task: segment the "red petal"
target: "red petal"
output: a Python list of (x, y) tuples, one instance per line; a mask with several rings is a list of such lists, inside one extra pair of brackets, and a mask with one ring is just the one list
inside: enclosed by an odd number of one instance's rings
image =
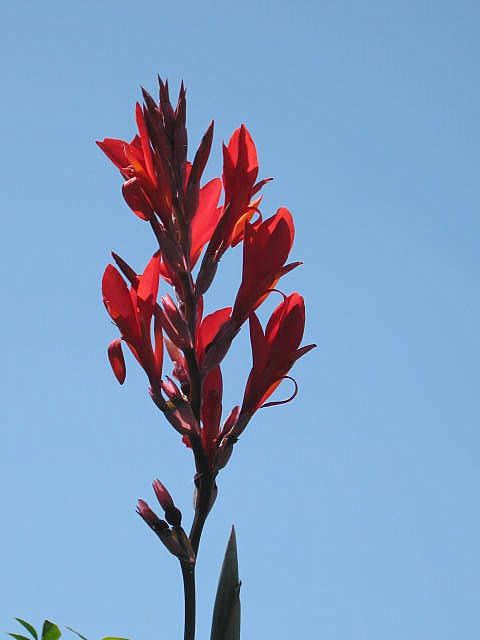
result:
[(125, 150), (126, 146), (128, 143), (122, 140), (106, 138), (102, 141), (97, 141), (96, 143), (99, 147), (115, 165), (115, 166), (121, 170), (125, 168), (129, 165)]
[(295, 355), (303, 336), (305, 321), (305, 311), (303, 299), (299, 294), (295, 293), (290, 296), (277, 308), (268, 324), (266, 336), (269, 346), (269, 368), (277, 373), (278, 377), (286, 374), (295, 360)]
[(217, 206), (220, 196), (222, 188), (222, 183), (219, 178), (215, 178), (206, 184), (199, 192), (199, 197), (198, 206), (192, 221), (191, 234), (192, 232), (191, 259), (191, 266), (195, 264), (205, 244), (210, 240), (220, 218), (222, 213), (222, 208)]
[(295, 292), (285, 298), (277, 307), (272, 314), (267, 324), (265, 335), (269, 342), (275, 340), (282, 320), (298, 306), (300, 321), (301, 319), (304, 326), (305, 321), (305, 309), (303, 297), (299, 293)]
[(275, 215), (269, 218), (256, 227), (248, 223), (246, 224), (244, 242), (242, 282), (235, 301), (233, 315), (237, 318), (242, 320), (262, 302), (267, 292), (275, 285), (282, 273), (282, 268), (287, 258), (293, 242), (294, 232), (291, 215), (287, 209), (279, 209)]
[(156, 314), (154, 320), (154, 334), (155, 344), (154, 351), (156, 371), (157, 379), (158, 377), (159, 381), (162, 375), (163, 363), (163, 337), (160, 319)]
[(253, 369), (263, 369), (265, 362), (267, 344), (265, 338), (261, 324), (256, 314), (252, 313), (249, 317), (250, 340), (251, 344), (253, 363)]
[(104, 303), (110, 315), (115, 322), (122, 321), (130, 321), (134, 320), (134, 312), (128, 288), (121, 275), (113, 265), (109, 264), (106, 268), (102, 280), (102, 291)]
[(140, 136), (141, 144), (145, 166), (149, 177), (153, 185), (156, 185), (156, 178), (153, 166), (152, 156), (147, 128), (145, 122), (143, 111), (139, 103), (137, 101), (135, 115), (136, 113), (136, 120)]
[(144, 193), (137, 178), (133, 177), (122, 184), (122, 193), (127, 204), (137, 216), (143, 220), (148, 221), (153, 214), (153, 210)]
[(147, 265), (142, 275), (138, 279), (137, 295), (139, 303), (145, 316), (145, 320), (149, 320), (152, 314), (157, 299), (159, 282), (160, 262), (160, 257), (158, 252), (153, 255), (153, 256)]
[(231, 313), (231, 307), (227, 307), (214, 312), (206, 316), (201, 323), (197, 335), (197, 344), (196, 348), (198, 360), (201, 361), (208, 345), (212, 342), (220, 329), (227, 321), (230, 317)]
[(117, 379), (120, 384), (124, 383), (126, 376), (126, 367), (121, 344), (121, 339), (117, 339), (110, 344), (108, 348), (108, 357), (110, 364)]
[(235, 166), (243, 171), (248, 173), (255, 172), (255, 181), (258, 170), (258, 159), (255, 145), (251, 136), (245, 125), (243, 123), (240, 128), (236, 129), (232, 135), (227, 148), (230, 156)]

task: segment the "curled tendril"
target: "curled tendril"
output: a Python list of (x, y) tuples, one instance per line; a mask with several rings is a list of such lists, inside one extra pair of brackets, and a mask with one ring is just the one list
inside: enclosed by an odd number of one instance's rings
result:
[[(275, 288), (272, 288), (267, 290), (267, 293), (270, 293), (275, 292), (279, 294), (283, 297), (283, 302), (285, 302), (287, 298), (286, 294), (280, 290)], [(285, 376), (285, 379), (286, 378), (293, 379), (288, 376)]]
[(298, 392), (298, 385), (296, 381), (293, 377), (289, 376), (284, 376), (281, 378), (282, 380), (289, 379), (294, 385), (294, 390), (292, 394), (287, 399), (275, 401), (268, 402), (261, 405), (260, 408), (265, 408), (284, 404), (288, 403), (293, 400), (296, 396)]

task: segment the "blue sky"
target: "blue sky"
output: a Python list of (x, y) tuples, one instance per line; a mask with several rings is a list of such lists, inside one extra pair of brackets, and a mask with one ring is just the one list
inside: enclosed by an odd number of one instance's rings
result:
[[(231, 463), (219, 479), (220, 496), (206, 528), (199, 561), (199, 638), (207, 638), (215, 586), (230, 526), (236, 523), (242, 580), (243, 637), (405, 640), (471, 638), (479, 634), (479, 402), (479, 179), (478, 2), (184, 2), (18, 2), (1, 8), (2, 210), (1, 254), (3, 277), (0, 468), (2, 596), (0, 600), (0, 629), (13, 631), (15, 614), (37, 622), (46, 617), (77, 628), (93, 640), (111, 632), (134, 640), (181, 637), (182, 605), (178, 567), (134, 513), (137, 497), (153, 500), (149, 482), (160, 476), (189, 519), (191, 504), (192, 459), (147, 398), (145, 381), (130, 359), (126, 387), (120, 388), (107, 366), (105, 348), (115, 334), (101, 303), (99, 281), (112, 248), (139, 268), (153, 249), (150, 233), (122, 202), (119, 177), (93, 143), (95, 139), (133, 134), (133, 108), (142, 84), (153, 91), (157, 71), (176, 88), (182, 77), (188, 87), (190, 140), (193, 149), (211, 118), (216, 120), (215, 147), (207, 172), (213, 177), (220, 168), (220, 142), (245, 121), (257, 142), (262, 175), (276, 178), (265, 190), (264, 214), (283, 204), (292, 209), (298, 230), (293, 256), (305, 265), (284, 279), (284, 291), (300, 290), (307, 300), (307, 338), (320, 346), (295, 366), (300, 393), (292, 404), (260, 412), (240, 442)], [(247, 337), (243, 336), (225, 366), (227, 403), (239, 400), (249, 365)], [(208, 303), (211, 309), (231, 303), (241, 257), (237, 251), (225, 263)]]

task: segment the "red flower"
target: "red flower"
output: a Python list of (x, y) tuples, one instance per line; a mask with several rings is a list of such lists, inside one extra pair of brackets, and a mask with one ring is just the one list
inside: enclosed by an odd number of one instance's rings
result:
[(232, 318), (240, 323), (244, 322), (251, 312), (260, 305), (270, 290), (274, 288), (280, 277), (302, 263), (297, 262), (285, 265), (294, 240), (294, 226), (291, 214), (286, 208), (280, 208), (277, 213), (260, 224), (254, 225), (246, 224), (243, 251), (243, 266), (242, 281), (233, 307)]
[(252, 203), (252, 198), (269, 179), (256, 183), (258, 172), (258, 162), (256, 148), (252, 138), (246, 127), (242, 124), (233, 134), (227, 146), (223, 145), (223, 184), (225, 192), (225, 199), (221, 217), (212, 236), (204, 257), (197, 281), (197, 290), (203, 294), (208, 288), (214, 276), (219, 260), (228, 247), (236, 244), (242, 239), (244, 229), (246, 224), (258, 210), (259, 199)]
[(246, 387), (241, 412), (240, 422), (247, 417), (247, 419), (258, 409), (262, 407), (288, 373), (296, 360), (316, 346), (313, 344), (299, 348), (304, 333), (305, 317), (305, 310), (303, 298), (299, 293), (293, 293), (280, 303), (271, 316), (264, 333), (256, 314), (252, 313), (250, 317), (250, 335), (253, 359), (253, 364)]
[(150, 220), (155, 211), (165, 223), (170, 217), (172, 209), (172, 190), (171, 179), (165, 165), (164, 160), (160, 154), (152, 152), (143, 110), (137, 102), (136, 109), (136, 120), (139, 132), (130, 143), (122, 140), (107, 138), (96, 143), (117, 167), (125, 179), (122, 190), (126, 202), (136, 215), (144, 220)]
[[(155, 307), (158, 289), (160, 258), (156, 253), (147, 265), (143, 274), (137, 276), (129, 290), (118, 270), (111, 264), (106, 267), (102, 281), (102, 291), (104, 303), (110, 316), (121, 332), (121, 339), (126, 342), (133, 354), (145, 371), (151, 382), (152, 386), (159, 386), (162, 372), (163, 348), (163, 341), (160, 323), (156, 320), (154, 329), (155, 337), (155, 343), (152, 347), (151, 332), (151, 322)], [(121, 340), (116, 340), (109, 346), (109, 359), (117, 379), (122, 384), (125, 378), (125, 364), (121, 348)]]

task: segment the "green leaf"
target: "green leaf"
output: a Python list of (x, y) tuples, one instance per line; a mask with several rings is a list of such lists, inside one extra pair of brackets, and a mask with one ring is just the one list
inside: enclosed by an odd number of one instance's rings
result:
[(19, 634), (13, 633), (8, 633), (8, 635), (9, 635), (17, 640), (31, 640), (27, 637)]
[(76, 635), (83, 640), (87, 640), (87, 638), (81, 634), (79, 632), (68, 626), (66, 626), (67, 629)]
[(57, 625), (45, 619), (42, 630), (42, 640), (58, 640), (61, 636), (61, 632)]
[(15, 618), (24, 628), (28, 630), (35, 640), (38, 640), (38, 635), (36, 629), (28, 622), (19, 618)]
[(239, 596), (241, 584), (239, 580), (236, 540), (234, 527), (233, 526), (228, 543), (222, 567), (214, 606), (211, 635), (210, 640), (240, 640), (240, 600)]

